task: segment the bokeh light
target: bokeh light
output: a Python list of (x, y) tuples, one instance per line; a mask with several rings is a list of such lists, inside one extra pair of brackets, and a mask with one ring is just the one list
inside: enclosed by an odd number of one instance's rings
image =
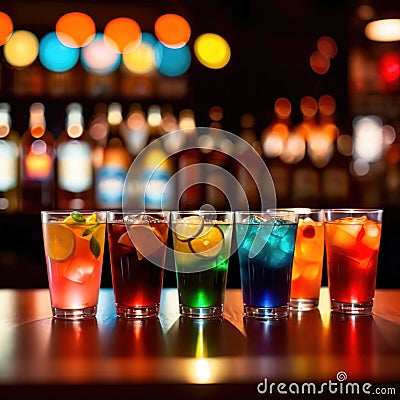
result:
[(2, 12), (0, 12), (0, 46), (4, 45), (8, 40), (10, 37), (13, 31), (13, 23), (10, 17), (6, 13)]
[(39, 59), (43, 66), (49, 70), (55, 72), (64, 72), (73, 68), (77, 63), (79, 59), (79, 49), (65, 46), (60, 42), (55, 32), (50, 32), (43, 37), (40, 41), (39, 48)]
[(313, 118), (316, 114), (318, 110), (318, 103), (316, 99), (311, 96), (304, 96), (301, 100), (300, 105), (300, 109), (302, 114), (307, 118)]
[(365, 28), (365, 34), (367, 38), (373, 41), (384, 42), (400, 41), (400, 19), (383, 19), (379, 20), (372, 21), (367, 24)]
[(119, 67), (121, 60), (121, 55), (112, 50), (104, 41), (104, 35), (100, 33), (97, 33), (94, 39), (86, 46), (81, 50), (81, 62), (84, 69), (97, 75), (105, 75), (110, 73), (114, 71)]
[(231, 57), (231, 52), (230, 47), (228, 43), (224, 38), (219, 35), (211, 33), (208, 33), (201, 35), (195, 40), (194, 47), (194, 51), (196, 56), (200, 63), (209, 68), (214, 69), (221, 69), (227, 65)]
[(400, 76), (400, 53), (394, 52), (389, 52), (384, 54), (379, 61), (378, 68), (380, 76), (385, 83), (393, 83), (399, 80)]
[(332, 96), (328, 95), (323, 95), (319, 98), (318, 102), (319, 110), (322, 115), (327, 116), (332, 116), (334, 113), (336, 109), (336, 102), (335, 100)]
[(187, 44), (190, 38), (191, 33), (191, 29), (189, 24), (184, 18), (179, 15), (175, 14), (164, 14), (157, 19), (154, 26), (154, 30), (157, 38), (164, 46), (174, 48), (180, 48)]
[(141, 29), (138, 23), (134, 19), (123, 17), (113, 19), (106, 24), (104, 31), (104, 37), (106, 44), (110, 46), (113, 50), (122, 54), (131, 52), (140, 45), (141, 39)]
[(337, 55), (338, 49), (336, 41), (332, 38), (328, 36), (323, 36), (318, 38), (317, 43), (317, 48), (319, 52), (329, 59), (333, 58)]
[(326, 73), (329, 70), (330, 66), (330, 60), (323, 54), (319, 51), (318, 50), (314, 52), (313, 52), (311, 56), (310, 57), (310, 65), (313, 71), (318, 74), (322, 75)]
[(63, 45), (74, 48), (86, 46), (88, 44), (94, 39), (96, 32), (95, 24), (92, 18), (87, 14), (80, 12), (72, 12), (63, 15), (58, 20), (56, 24), (55, 30), (58, 38)]
[(10, 38), (4, 46), (3, 50), (6, 61), (11, 65), (17, 67), (24, 67), (28, 66), (34, 62), (38, 55), (39, 47), (39, 43), (37, 37), (32, 33), (28, 31), (24, 30), (18, 30), (13, 32), (12, 36)]
[(292, 109), (291, 103), (288, 99), (284, 97), (277, 98), (274, 104), (274, 112), (277, 117), (281, 119), (285, 119), (289, 117), (291, 113)]
[(154, 48), (155, 54), (155, 62), (159, 72), (166, 76), (171, 77), (176, 77), (182, 75), (187, 71), (190, 66), (191, 62), (191, 54), (189, 48), (185, 46), (175, 49), (170, 48), (165, 46), (159, 41)]
[(158, 41), (152, 34), (147, 32), (142, 32), (142, 39), (140, 44), (137, 48), (130, 52), (123, 54), (122, 59), (125, 66), (129, 71), (135, 74), (145, 74), (150, 72), (155, 69), (155, 62), (154, 47)]

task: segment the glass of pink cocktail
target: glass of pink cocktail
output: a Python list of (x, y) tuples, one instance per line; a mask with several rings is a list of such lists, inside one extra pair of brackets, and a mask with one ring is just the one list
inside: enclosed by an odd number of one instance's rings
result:
[(106, 211), (91, 212), (42, 211), (41, 215), (43, 236), (51, 303), (53, 316), (57, 318), (74, 319), (92, 318), (96, 315), (101, 279), (104, 250), (106, 222)]

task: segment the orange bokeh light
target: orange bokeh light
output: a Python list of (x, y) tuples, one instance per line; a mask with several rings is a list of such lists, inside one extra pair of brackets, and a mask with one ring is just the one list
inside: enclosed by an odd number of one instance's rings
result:
[(160, 42), (162, 42), (165, 46), (174, 48), (178, 48), (182, 47), (189, 41), (191, 33), (191, 29), (189, 23), (182, 17), (176, 14), (164, 14), (156, 20), (154, 28), (155, 34)]
[(109, 45), (113, 50), (122, 54), (130, 52), (136, 49), (140, 45), (141, 41), (141, 29), (138, 23), (134, 20), (130, 18), (123, 17), (119, 17), (112, 20), (108, 22), (104, 30), (104, 39), (107, 45)]
[(318, 103), (316, 99), (311, 96), (304, 96), (301, 100), (300, 105), (300, 109), (303, 115), (308, 118), (313, 118), (316, 114), (318, 110)]
[(320, 112), (325, 116), (331, 116), (335, 112), (336, 106), (336, 102), (334, 98), (332, 96), (328, 95), (322, 95), (319, 99), (318, 103)]
[(13, 31), (13, 23), (11, 19), (6, 13), (2, 12), (0, 12), (0, 46), (5, 44), (7, 42), (11, 35)]
[(276, 115), (280, 118), (285, 119), (289, 117), (291, 113), (292, 109), (291, 103), (290, 102), (287, 98), (281, 97), (276, 100), (274, 106), (274, 111)]
[(310, 58), (310, 65), (313, 71), (318, 74), (322, 75), (326, 73), (329, 70), (330, 66), (330, 60), (323, 54), (319, 51), (318, 50), (314, 52), (313, 52)]
[(337, 45), (335, 40), (328, 36), (323, 36), (319, 38), (318, 39), (317, 44), (317, 48), (319, 52), (323, 54), (326, 57), (330, 59), (334, 58), (337, 55), (338, 49)]
[(81, 12), (72, 12), (63, 15), (57, 21), (55, 30), (58, 38), (62, 44), (68, 47), (76, 48), (86, 46), (94, 38), (96, 31), (95, 23), (89, 15)]

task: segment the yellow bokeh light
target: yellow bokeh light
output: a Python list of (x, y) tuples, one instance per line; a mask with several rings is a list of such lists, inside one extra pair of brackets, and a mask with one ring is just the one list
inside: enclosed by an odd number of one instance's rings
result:
[(138, 48), (129, 53), (123, 54), (122, 58), (125, 66), (130, 72), (137, 74), (145, 74), (150, 72), (154, 69), (155, 65), (154, 56), (154, 52), (153, 47), (145, 43), (141, 43)]
[(230, 47), (226, 40), (220, 36), (216, 34), (210, 33), (205, 34), (201, 35), (195, 40), (194, 47), (194, 51), (196, 56), (200, 63), (209, 68), (216, 69), (220, 69), (227, 65), (231, 57), (231, 52)]
[(17, 67), (24, 67), (28, 66), (34, 62), (38, 55), (39, 45), (37, 37), (32, 33), (28, 31), (23, 30), (15, 31), (5, 45), (3, 50), (6, 61), (11, 65)]

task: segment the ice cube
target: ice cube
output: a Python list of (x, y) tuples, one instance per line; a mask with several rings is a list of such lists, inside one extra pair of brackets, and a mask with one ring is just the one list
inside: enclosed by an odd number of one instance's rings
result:
[(287, 225), (286, 225), (284, 220), (280, 219), (274, 219), (273, 224), (272, 235), (279, 238), (283, 238), (287, 233)]
[(70, 263), (65, 270), (64, 275), (64, 277), (76, 283), (83, 284), (90, 278), (93, 273), (94, 269), (94, 265), (78, 265), (75, 263)]
[(277, 247), (273, 248), (270, 248), (266, 255), (265, 260), (265, 261), (270, 267), (275, 268), (283, 268), (291, 264), (292, 260), (292, 255), (288, 253), (282, 249)]

